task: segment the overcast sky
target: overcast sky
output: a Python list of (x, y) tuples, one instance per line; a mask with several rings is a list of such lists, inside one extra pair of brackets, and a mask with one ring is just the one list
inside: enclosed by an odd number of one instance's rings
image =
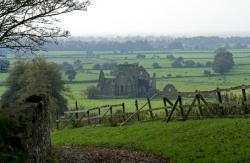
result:
[(79, 12), (71, 13), (62, 17), (62, 21), (60, 25), (65, 29), (69, 30), (73, 36), (88, 36), (95, 35), (93, 36), (114, 35), (156, 35), (179, 36), (211, 35), (221, 35), (226, 36), (239, 35), (244, 36), (244, 34), (250, 36), (250, 0), (92, 0), (92, 5), (89, 7), (87, 12)]

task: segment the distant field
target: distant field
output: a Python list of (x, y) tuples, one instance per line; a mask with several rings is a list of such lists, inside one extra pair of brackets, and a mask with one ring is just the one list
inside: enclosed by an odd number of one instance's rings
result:
[(154, 154), (168, 159), (172, 162), (246, 162), (250, 162), (250, 145), (249, 138), (250, 136), (249, 119), (215, 119), (211, 120), (201, 120), (181, 122), (172, 122), (168, 123), (164, 122), (152, 122), (148, 123), (131, 125), (120, 127), (88, 127), (73, 129), (68, 129), (52, 132), (52, 144), (57, 147), (64, 146), (92, 146), (107, 147), (142, 151)]
[[(39, 52), (39, 55), (45, 57), (49, 61), (59, 63), (68, 62), (73, 63), (77, 59), (81, 60), (83, 66), (86, 71), (83, 73), (78, 73), (75, 80), (81, 81), (98, 80), (99, 70), (92, 70), (94, 64), (102, 64), (106, 62), (129, 63), (138, 63), (146, 68), (150, 74), (156, 73), (157, 81), (157, 89), (162, 90), (166, 84), (174, 84), (178, 91), (183, 91), (206, 90), (213, 89), (217, 87), (229, 87), (244, 84), (250, 84), (250, 49), (244, 49), (240, 50), (231, 50), (233, 53), (235, 62), (235, 66), (229, 74), (225, 78), (218, 76), (209, 78), (203, 76), (203, 70), (211, 70), (211, 68), (204, 67), (200, 68), (171, 68), (171, 61), (165, 58), (166, 56), (171, 54), (177, 57), (182, 57), (187, 60), (190, 59), (196, 62), (205, 63), (208, 61), (212, 61), (215, 54), (211, 51), (187, 51), (165, 52), (139, 52), (146, 55), (146, 59), (136, 59), (136, 53), (126, 54), (115, 54), (112, 52), (95, 52), (94, 56), (81, 51), (59, 51)], [(67, 97), (69, 102), (69, 107), (73, 107), (75, 100), (78, 100), (80, 104), (87, 108), (105, 104), (109, 104), (125, 102), (129, 108), (134, 109), (134, 99), (124, 99), (116, 100), (112, 99), (98, 100), (90, 100), (80, 95), (89, 85), (96, 85), (96, 83), (86, 83), (84, 84), (67, 84), (67, 86), (71, 88), (72, 97)], [(153, 69), (152, 64), (156, 62), (158, 63), (163, 67), (158, 69)], [(9, 74), (0, 74), (0, 81), (4, 81)], [(104, 72), (107, 77), (110, 77), (110, 71), (106, 70)], [(2, 85), (0, 88), (0, 94), (6, 89)], [(172, 77), (178, 76), (179, 78), (166, 78), (170, 73)], [(152, 59), (153, 56), (159, 56), (159, 59)]]

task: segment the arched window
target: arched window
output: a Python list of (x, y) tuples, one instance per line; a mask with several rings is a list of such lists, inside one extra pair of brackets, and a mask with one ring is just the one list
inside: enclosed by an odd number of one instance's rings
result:
[(122, 84), (120, 89), (121, 95), (124, 91), (124, 86)]

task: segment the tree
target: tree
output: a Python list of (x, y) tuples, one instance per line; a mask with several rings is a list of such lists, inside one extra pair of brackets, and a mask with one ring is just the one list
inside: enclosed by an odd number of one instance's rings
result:
[(95, 86), (89, 86), (85, 91), (85, 96), (86, 94), (89, 99), (97, 97), (100, 93), (100, 90)]
[(211, 75), (211, 71), (209, 70), (204, 70), (203, 73), (205, 77), (210, 77)]
[(234, 62), (232, 53), (228, 51), (224, 48), (220, 48), (215, 51), (216, 54), (213, 62), (213, 63), (212, 67), (214, 71), (214, 72), (219, 73), (222, 75), (226, 74), (225, 73), (230, 71), (234, 65)]
[(59, 22), (59, 19), (55, 18), (56, 16), (78, 10), (85, 11), (90, 4), (89, 0), (80, 1), (78, 0), (2, 0), (0, 4), (0, 50), (1, 48), (5, 49), (6, 48), (19, 51), (20, 50), (31, 50), (29, 51), (40, 50), (48, 42), (55, 41), (59, 37), (69, 36), (69, 31), (64, 31), (55, 24)]
[(193, 60), (188, 60), (184, 61), (185, 68), (186, 67), (195, 67), (195, 63), (196, 64)]
[(59, 66), (55, 63), (47, 62), (43, 59), (38, 58), (28, 62), (20, 61), (16, 62), (7, 79), (6, 82), (8, 88), (2, 96), (1, 100), (1, 104), (5, 106), (11, 104), (17, 104), (21, 102), (32, 95), (45, 95), (49, 100), (49, 107), (51, 111), (58, 110), (60, 114), (67, 109), (67, 102), (63, 95), (67, 92), (67, 90), (64, 85), (64, 82), (61, 75)]
[(10, 64), (9, 60), (5, 59), (0, 59), (0, 72), (7, 72), (9, 68)]
[(157, 63), (153, 63), (152, 66), (154, 69), (161, 68), (161, 66)]
[(183, 67), (183, 63), (178, 61), (179, 60), (174, 60), (176, 61), (172, 62), (171, 66), (175, 68), (179, 68)]
[(102, 68), (100, 64), (95, 64), (94, 66), (93, 64), (93, 69), (96, 70), (100, 70)]
[(173, 84), (169, 84), (165, 85), (165, 87), (163, 88), (163, 92), (164, 94), (175, 93), (177, 92), (177, 90)]
[(79, 59), (75, 61), (74, 60), (73, 66), (76, 71), (80, 71), (83, 72), (84, 70), (80, 60)]
[(65, 74), (70, 82), (75, 79), (75, 77), (77, 73), (74, 69), (69, 69), (65, 71)]
[(185, 49), (184, 48), (182, 43), (177, 41), (173, 41), (175, 42), (171, 42), (168, 46), (168, 49), (173, 50), (177, 50), (175, 49), (181, 50)]
[(65, 71), (66, 73), (66, 71), (74, 69), (72, 65), (67, 62), (63, 62), (60, 66), (61, 70)]
[(207, 61), (205, 65), (207, 67), (211, 67), (212, 66), (212, 62), (211, 61)]
[(176, 58), (171, 54), (169, 55), (167, 55), (166, 58), (170, 60), (175, 60)]
[(146, 56), (142, 54), (140, 54), (136, 55), (136, 58), (139, 59), (145, 59), (146, 57)]

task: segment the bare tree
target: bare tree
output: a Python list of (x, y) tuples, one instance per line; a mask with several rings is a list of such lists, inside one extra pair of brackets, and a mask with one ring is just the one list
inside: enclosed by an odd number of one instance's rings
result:
[(69, 31), (64, 31), (55, 25), (59, 20), (56, 16), (74, 11), (85, 11), (90, 4), (90, 0), (0, 0), (0, 48), (6, 48), (18, 51), (22, 50), (25, 51), (31, 51), (40, 50), (47, 42), (56, 41), (58, 37), (64, 37), (69, 35)]

